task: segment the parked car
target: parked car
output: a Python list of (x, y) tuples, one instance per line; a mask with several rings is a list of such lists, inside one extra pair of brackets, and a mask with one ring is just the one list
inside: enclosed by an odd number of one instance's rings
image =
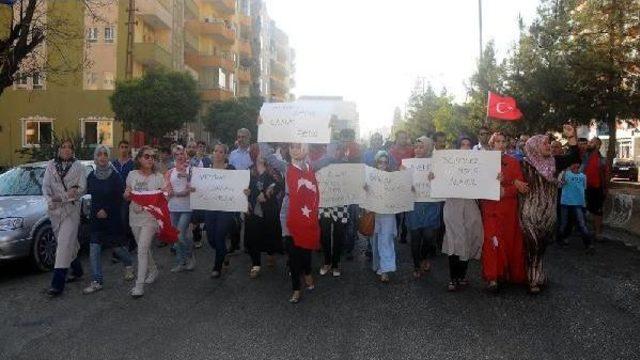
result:
[(614, 159), (613, 164), (612, 177), (617, 178), (622, 178), (627, 179), (630, 181), (638, 181), (638, 167), (636, 163), (631, 159)]
[[(23, 258), (29, 258), (35, 267), (42, 271), (49, 271), (54, 267), (57, 242), (47, 215), (47, 206), (42, 191), (42, 184), (47, 162), (36, 162), (15, 167), (0, 175), (0, 261)], [(90, 212), (90, 195), (85, 195), (82, 199), (82, 215), (81, 228), (79, 232), (81, 243), (86, 243), (87, 237), (87, 231), (83, 231), (88, 224)], [(89, 174), (93, 168), (93, 161), (81, 161)]]

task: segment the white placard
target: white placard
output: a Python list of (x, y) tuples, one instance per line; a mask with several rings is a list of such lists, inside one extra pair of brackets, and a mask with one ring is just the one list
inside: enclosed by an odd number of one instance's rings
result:
[(365, 198), (361, 205), (364, 209), (382, 214), (393, 214), (410, 211), (414, 209), (415, 196), (411, 189), (413, 180), (411, 172), (406, 170), (391, 172), (383, 171), (367, 166), (365, 168), (365, 180), (368, 187)]
[(496, 151), (450, 150), (434, 151), (432, 163), (435, 178), (431, 181), (431, 196), (439, 198), (454, 198), (500, 200), (500, 184), (497, 177), (501, 169), (501, 153)]
[(331, 135), (330, 124), (332, 116), (332, 107), (313, 103), (306, 103), (291, 102), (287, 103), (264, 103), (260, 112), (261, 122), (258, 128), (258, 142), (314, 143), (329, 143)]
[(332, 164), (316, 172), (320, 196), (320, 207), (329, 207), (355, 204), (359, 204), (364, 200), (365, 196), (364, 186), (365, 182), (365, 168), (364, 164)]
[(443, 200), (441, 199), (431, 198), (431, 182), (428, 177), (430, 172), (432, 172), (432, 158), (408, 158), (402, 160), (402, 165), (408, 170), (412, 172), (413, 178), (413, 186), (415, 190), (415, 202), (438, 202)]
[(191, 185), (196, 191), (190, 194), (190, 204), (192, 209), (197, 210), (206, 210), (232, 212), (246, 212), (248, 209), (248, 199), (243, 191), (249, 187), (250, 175), (249, 170), (225, 170), (205, 168), (193, 168), (191, 181)]

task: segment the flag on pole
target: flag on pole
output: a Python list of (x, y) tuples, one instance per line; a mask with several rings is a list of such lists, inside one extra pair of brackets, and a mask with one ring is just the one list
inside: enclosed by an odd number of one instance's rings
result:
[(0, 4), (3, 4), (11, 6), (15, 4), (14, 3), (18, 0), (0, 0)]
[(518, 109), (517, 104), (515, 99), (511, 97), (498, 95), (492, 92), (488, 93), (487, 113), (487, 117), (499, 120), (503, 120), (512, 121), (520, 120), (523, 116), (522, 112)]
[(131, 200), (140, 206), (157, 220), (159, 226), (158, 239), (163, 242), (171, 244), (177, 242), (179, 231), (172, 225), (169, 212), (167, 199), (162, 191), (157, 190), (155, 191), (142, 191), (138, 192), (134, 191), (131, 194)]

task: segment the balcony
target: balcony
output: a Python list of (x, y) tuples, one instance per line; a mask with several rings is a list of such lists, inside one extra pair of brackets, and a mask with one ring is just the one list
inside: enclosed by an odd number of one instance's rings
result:
[(240, 83), (244, 83), (244, 84), (252, 82), (251, 81), (251, 75), (250, 70), (246, 68), (241, 67), (237, 69), (237, 76)]
[(252, 50), (251, 43), (247, 40), (242, 39), (238, 39), (238, 49), (240, 54), (242, 55), (250, 58), (252, 55)]
[(276, 78), (272, 77), (271, 76), (270, 82), (270, 86), (273, 93), (280, 94), (285, 94), (288, 90), (284, 82)]
[(209, 3), (215, 6), (216, 9), (221, 12), (228, 15), (232, 15), (235, 14), (236, 8), (236, 1), (234, 0), (203, 0), (204, 2)]
[(220, 43), (230, 45), (234, 44), (236, 37), (236, 32), (222, 20), (207, 18), (203, 21), (193, 20), (187, 21), (187, 29), (193, 30), (198, 29), (200, 34), (212, 37)]
[(288, 71), (286, 66), (284, 64), (272, 59), (271, 62), (271, 73), (276, 76), (280, 78), (286, 77), (288, 75)]
[(145, 23), (155, 29), (168, 29), (172, 28), (172, 15), (170, 11), (170, 7), (165, 7), (165, 5), (158, 0), (137, 0), (136, 5), (139, 15)]
[(230, 72), (234, 72), (235, 65), (233, 60), (222, 56), (216, 55), (210, 55), (199, 53), (186, 53), (185, 56), (185, 63), (194, 68), (215, 67), (224, 69)]
[(198, 19), (199, 17), (199, 10), (198, 5), (193, 1), (195, 0), (185, 0), (185, 17), (188, 19)]
[(198, 36), (191, 32), (191, 31), (188, 30), (184, 32), (185, 47), (185, 51), (188, 52), (198, 52), (199, 50), (199, 41)]
[(134, 60), (145, 65), (154, 67), (161, 66), (170, 69), (173, 67), (173, 60), (170, 52), (158, 44), (156, 43), (135, 43), (134, 45), (133, 54)]
[(219, 101), (224, 101), (229, 100), (235, 98), (232, 92), (228, 90), (224, 89), (208, 89), (206, 90), (201, 90), (201, 97), (202, 101), (208, 102)]

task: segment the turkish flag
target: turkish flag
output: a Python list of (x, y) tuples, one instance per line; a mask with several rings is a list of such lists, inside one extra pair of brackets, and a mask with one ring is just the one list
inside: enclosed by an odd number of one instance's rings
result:
[(315, 174), (309, 165), (305, 164), (305, 169), (301, 169), (295, 166), (290, 164), (287, 169), (286, 178), (289, 196), (289, 203), (287, 215), (287, 227), (293, 239), (294, 245), (301, 248), (311, 250), (315, 250), (319, 248), (320, 229), (318, 216), (319, 210), (319, 191)]
[(138, 192), (134, 191), (131, 194), (131, 200), (142, 207), (146, 211), (152, 215), (157, 221), (159, 225), (158, 239), (163, 242), (171, 244), (177, 242), (179, 231), (172, 225), (166, 197), (162, 191), (157, 190), (155, 191), (142, 191)]
[(487, 117), (500, 120), (515, 121), (521, 119), (523, 116), (522, 112), (518, 109), (515, 99), (511, 97), (499, 95), (489, 91), (488, 98), (487, 113)]

